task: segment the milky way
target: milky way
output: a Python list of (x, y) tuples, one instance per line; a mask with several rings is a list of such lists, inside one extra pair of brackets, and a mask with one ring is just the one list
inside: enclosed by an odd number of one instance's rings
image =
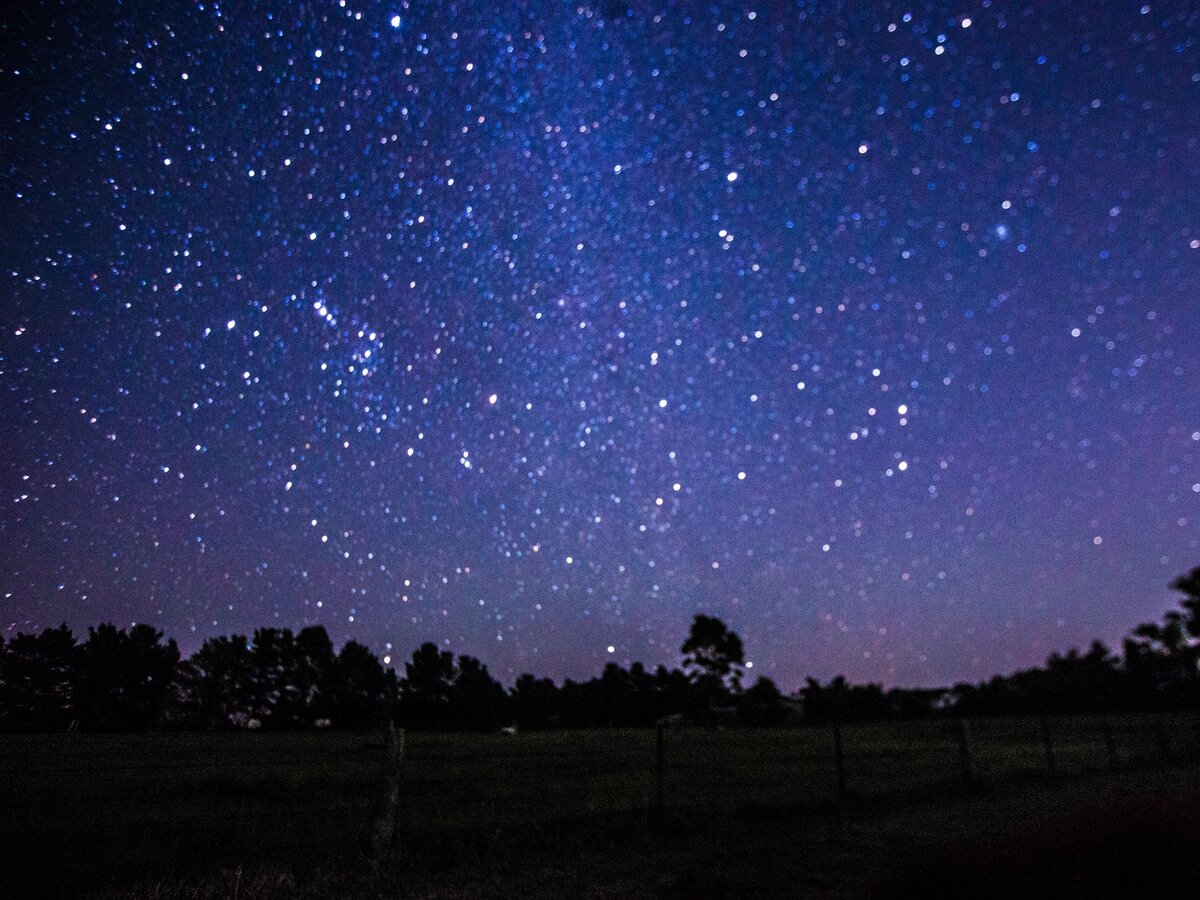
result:
[(4, 13), (0, 73), (5, 302), (0, 331), (0, 628), (7, 635), (60, 623), (150, 622), (193, 650), (207, 635), (319, 623), (398, 662), (424, 639), (483, 658), (504, 681), (526, 669), (554, 677), (592, 675), (607, 661), (672, 662), (694, 612), (719, 615), (743, 636), (754, 668), (793, 689), (807, 673), (926, 685), (1004, 671), (1097, 636), (1110, 641), (1173, 604), (1167, 582), (1200, 561), (1200, 10), (1188, 3), (784, 4), (344, 3), (55, 4)]

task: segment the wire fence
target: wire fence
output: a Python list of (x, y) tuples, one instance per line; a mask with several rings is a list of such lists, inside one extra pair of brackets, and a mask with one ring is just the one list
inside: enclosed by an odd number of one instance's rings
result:
[(402, 735), (190, 735), (114, 738), (69, 737), (77, 746), (31, 763), (0, 741), (0, 786), (6, 797), (0, 840), (63, 835), (105, 844), (104, 835), (140, 835), (149, 849), (189, 835), (216, 835), (237, 846), (291, 851), (312, 844), (345, 845), (386, 818), (400, 841), (413, 834), (616, 813), (661, 814), (673, 810), (825, 804), (925, 790), (945, 785), (996, 782), (1187, 762), (1200, 759), (1200, 716), (1154, 715), (831, 724), (769, 729), (673, 728), (542, 732), (507, 735), (408, 735), (399, 761), (391, 750)]

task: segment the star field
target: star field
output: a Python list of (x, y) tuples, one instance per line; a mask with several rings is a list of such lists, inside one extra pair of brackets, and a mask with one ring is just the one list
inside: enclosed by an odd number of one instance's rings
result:
[(1049, 651), (1120, 634), (1169, 605), (1168, 580), (1200, 561), (1200, 16), (1191, 3), (756, 4), (343, 3), (43, 4), (0, 19), (0, 182), (5, 210), (0, 331), (0, 629), (145, 621), (178, 638), (186, 653), (211, 634), (317, 623), (399, 661), (424, 639), (483, 658), (497, 675), (590, 676), (607, 660), (672, 663), (694, 612), (720, 616), (743, 636), (753, 667), (791, 689), (807, 674), (930, 685), (1040, 662)]

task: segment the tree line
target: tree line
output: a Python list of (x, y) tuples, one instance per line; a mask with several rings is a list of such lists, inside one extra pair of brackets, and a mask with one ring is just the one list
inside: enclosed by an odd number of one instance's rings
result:
[(183, 660), (176, 644), (148, 625), (93, 627), (81, 643), (65, 625), (0, 641), (0, 731), (135, 731), (156, 728), (368, 728), (389, 718), (411, 728), (493, 730), (512, 725), (522, 728), (644, 726), (667, 720), (753, 725), (780, 725), (788, 722), (1043, 713), (1092, 713), (1130, 710), (1200, 708), (1200, 567), (1171, 583), (1185, 598), (1159, 622), (1138, 625), (1124, 641), (1120, 655), (1096, 640), (1088, 650), (1052, 654), (1044, 666), (946, 689), (922, 690), (851, 684), (840, 676), (824, 685), (813, 678), (788, 697), (766, 676), (744, 687), (744, 649), (740, 638), (718, 618), (697, 614), (681, 650), (682, 668), (608, 665), (592, 680), (556, 682), (526, 672), (507, 690), (480, 660), (423, 643), (405, 664), (403, 676), (386, 666), (364, 645), (350, 640), (337, 651), (323, 627), (259, 629), (252, 634), (210, 638), (189, 658)]

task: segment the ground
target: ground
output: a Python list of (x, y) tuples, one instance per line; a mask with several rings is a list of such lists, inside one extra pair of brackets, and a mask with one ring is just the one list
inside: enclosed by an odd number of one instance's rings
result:
[(915, 881), (922, 896), (1018, 896), (1054, 886), (1055, 896), (1104, 896), (1132, 872), (1137, 882), (1123, 896), (1145, 894), (1155, 876), (1154, 894), (1171, 897), (1186, 860), (1200, 857), (1193, 809), (1200, 808), (1195, 722), (1189, 719), (1117, 719), (1118, 771), (1112, 771), (1094, 719), (1055, 720), (1057, 772), (1049, 774), (1035, 721), (974, 722), (972, 736), (979, 780), (962, 779), (954, 730), (939, 721), (846, 728), (848, 799), (838, 805), (828, 732), (821, 728), (754, 732), (684, 731), (668, 733), (666, 808), (660, 817), (653, 808), (653, 732), (564, 732), (516, 737), (410, 735), (396, 857), (373, 870), (357, 854), (357, 837), (375, 792), (381, 746), (376, 735), (187, 735), (10, 737), (0, 740), (0, 785), (5, 793), (0, 838), (9, 858), (0, 870), (0, 895), (189, 898), (377, 897), (898, 896)]
[(900, 797), (881, 803), (852, 802), (844, 810), (754, 809), (719, 817), (672, 816), (666, 821), (604, 819), (576, 823), (563, 829), (538, 828), (477, 835), (459, 845), (455, 862), (418, 853), (374, 873), (365, 869), (337, 868), (300, 874), (276, 867), (236, 870), (208, 879), (154, 882), (108, 894), (109, 900), (139, 897), (161, 900), (211, 900), (232, 896), (270, 900), (289, 898), (537, 898), (742, 898), (746, 897), (885, 898), (1122, 897), (1193, 898), (1196, 894), (1194, 862), (1200, 855), (1200, 828), (1194, 812), (1200, 799), (1200, 772), (1191, 766), (1001, 787), (926, 798)]

